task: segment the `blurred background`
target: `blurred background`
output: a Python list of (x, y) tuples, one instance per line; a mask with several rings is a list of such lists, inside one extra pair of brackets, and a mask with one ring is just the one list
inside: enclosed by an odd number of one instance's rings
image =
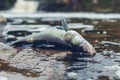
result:
[(28, 11), (33, 12), (41, 11), (54, 12), (73, 12), (77, 11), (78, 12), (82, 11), (93, 12), (119, 12), (120, 10), (120, 6), (119, 8), (120, 2), (120, 0), (0, 0), (0, 10), (9, 10), (21, 12), (30, 12)]

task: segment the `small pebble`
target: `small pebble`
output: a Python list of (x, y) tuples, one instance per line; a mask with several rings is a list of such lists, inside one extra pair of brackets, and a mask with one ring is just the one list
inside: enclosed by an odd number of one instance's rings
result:
[(77, 79), (77, 73), (73, 72), (70, 72), (66, 75), (70, 78), (68, 79)]
[(110, 55), (110, 59), (114, 59), (116, 57), (114, 55)]
[(103, 31), (103, 34), (107, 34), (107, 31)]
[(27, 72), (29, 73), (26, 73), (27, 76), (31, 76), (31, 73)]
[(112, 70), (120, 70), (120, 66), (118, 65), (113, 65), (111, 66), (104, 66), (105, 69)]
[(100, 34), (99, 30), (97, 33), (98, 34)]

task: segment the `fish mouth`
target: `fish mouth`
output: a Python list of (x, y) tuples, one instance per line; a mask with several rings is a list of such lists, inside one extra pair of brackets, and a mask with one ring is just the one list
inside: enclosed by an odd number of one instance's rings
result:
[(91, 56), (95, 56), (96, 52), (96, 51), (92, 45), (87, 41), (83, 41), (85, 42), (79, 45), (79, 47), (81, 47), (85, 53), (86, 54), (90, 55)]
[[(79, 52), (79, 51), (84, 53), (86, 55), (94, 56), (96, 52), (96, 51), (92, 45), (86, 40), (78, 33), (74, 31), (68, 31), (65, 35), (64, 37), (67, 43), (73, 46), (71, 47), (73, 48), (72, 51), (74, 48), (74, 52), (75, 50)], [(76, 48), (78, 49), (75, 49)]]

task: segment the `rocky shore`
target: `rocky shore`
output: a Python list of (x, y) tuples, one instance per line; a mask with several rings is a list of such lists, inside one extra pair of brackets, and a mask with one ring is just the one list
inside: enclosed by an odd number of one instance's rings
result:
[[(62, 51), (52, 50), (48, 50), (42, 49), (38, 51), (33, 51), (35, 50), (28, 48), (30, 49), (24, 49), (20, 51), (18, 51), (18, 50), (8, 46), (2, 43), (0, 43), (0, 71), (1, 69), (0, 75), (1, 77), (1, 74), (5, 74), (6, 76), (4, 77), (6, 77), (10, 75), (13, 75), (7, 78), (9, 79), (6, 80), (20, 80), (22, 79), (17, 78), (15, 79), (11, 79), (15, 76), (20, 73), (21, 73), (23, 77), (20, 78), (24, 78), (22, 80), (29, 80), (29, 76), (30, 77), (31, 77), (35, 78), (33, 80), (39, 80), (37, 79), (42, 80), (65, 80), (66, 68), (66, 67), (63, 61), (64, 59), (68, 59), (65, 57), (68, 57), (69, 59), (69, 57), (72, 53), (68, 51)], [(15, 74), (10, 74), (12, 73), (17, 73)], [(33, 79), (30, 79), (31, 80)]]

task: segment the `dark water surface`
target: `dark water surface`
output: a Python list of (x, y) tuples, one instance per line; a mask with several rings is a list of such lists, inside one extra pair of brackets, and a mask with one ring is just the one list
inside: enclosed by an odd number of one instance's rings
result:
[[(84, 23), (86, 25), (93, 25), (94, 27), (94, 29), (84, 30), (86, 29), (74, 29), (77, 31), (92, 44), (95, 48), (97, 52), (95, 56), (93, 57), (84, 57), (76, 55), (74, 55), (72, 59), (69, 61), (65, 62), (67, 67), (67, 76), (69, 77), (68, 80), (120, 80), (120, 46), (120, 20), (115, 19), (117, 20), (108, 19), (104, 20), (100, 19), (99, 20), (93, 19), (76, 19), (74, 18), (70, 20), (70, 22), (75, 23)], [(69, 75), (71, 74), (69, 73), (75, 73), (73, 74)]]
[(69, 67), (67, 69), (68, 72), (74, 72), (76, 77), (77, 78), (72, 77), (76, 80), (120, 80), (120, 71), (119, 73), (120, 67), (120, 34), (120, 20), (94, 20), (84, 19), (76, 20), (74, 19), (71, 21), (76, 22), (81, 22), (85, 24), (92, 25), (94, 25), (94, 29), (92, 30), (78, 30), (77, 28), (77, 31), (85, 37), (95, 48), (97, 52), (97, 54), (93, 57), (89, 58), (91, 57), (74, 57), (74, 60), (71, 62), (69, 62)]

